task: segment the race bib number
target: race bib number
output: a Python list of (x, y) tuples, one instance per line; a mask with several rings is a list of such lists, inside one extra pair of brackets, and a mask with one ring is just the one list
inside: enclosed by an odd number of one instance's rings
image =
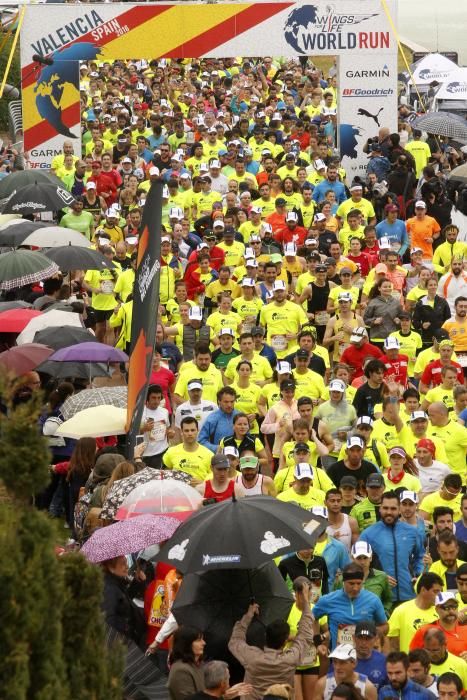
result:
[(112, 294), (114, 290), (114, 282), (111, 280), (103, 280), (100, 285), (101, 291), (104, 294)]
[(150, 433), (150, 437), (151, 441), (160, 441), (165, 439), (166, 435), (166, 425), (164, 421), (160, 421), (155, 423), (153, 428)]
[(304, 666), (311, 666), (315, 664), (317, 659), (317, 654), (316, 647), (313, 645), (308, 648), (308, 649), (301, 665)]
[(337, 639), (337, 644), (349, 644), (353, 645), (353, 638), (355, 631), (355, 625), (345, 624), (338, 624)]
[(276, 351), (281, 351), (286, 350), (288, 346), (288, 342), (286, 337), (283, 335), (274, 335), (271, 339), (271, 344), (272, 348)]
[(467, 353), (458, 353), (457, 356), (457, 361), (461, 366), (462, 368), (467, 367)]

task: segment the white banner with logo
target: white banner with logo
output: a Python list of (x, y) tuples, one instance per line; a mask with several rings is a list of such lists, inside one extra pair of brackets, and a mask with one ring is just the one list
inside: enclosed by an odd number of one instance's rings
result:
[(342, 157), (342, 165), (347, 170), (349, 184), (356, 175), (365, 178), (368, 156), (361, 150), (368, 140), (377, 136), (380, 128), (387, 127), (391, 132), (397, 132), (397, 55), (392, 56), (375, 54), (370, 62), (366, 56), (341, 57), (339, 63), (339, 107), (338, 111), (339, 121), (339, 146)]

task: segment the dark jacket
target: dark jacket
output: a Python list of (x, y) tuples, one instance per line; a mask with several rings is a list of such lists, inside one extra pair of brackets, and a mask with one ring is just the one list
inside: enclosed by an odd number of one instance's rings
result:
[[(425, 345), (431, 345), (434, 331), (440, 329), (445, 321), (452, 317), (449, 305), (445, 299), (439, 295), (435, 295), (433, 307), (423, 303), (423, 298), (417, 302), (414, 309), (412, 322), (415, 329), (421, 333), (422, 339)], [(427, 329), (423, 328), (425, 321), (431, 324)]]
[(128, 593), (126, 580), (107, 571), (104, 576), (104, 586), (102, 606), (106, 624), (113, 628), (122, 634), (127, 638), (132, 640), (144, 649), (145, 632), (146, 626), (143, 613), (131, 600)]
[(285, 581), (289, 578), (293, 582), (297, 577), (302, 576), (309, 578), (312, 570), (319, 570), (321, 577), (321, 595), (329, 593), (328, 581), (329, 575), (325, 559), (317, 555), (313, 556), (308, 564), (294, 553), (294, 555), (286, 557), (279, 562), (279, 570)]

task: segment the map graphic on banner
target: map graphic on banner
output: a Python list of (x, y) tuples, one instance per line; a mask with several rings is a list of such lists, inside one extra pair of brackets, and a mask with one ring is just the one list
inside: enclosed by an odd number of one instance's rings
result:
[[(64, 138), (71, 140), (76, 153), (80, 152), (81, 120), (79, 74), (79, 61), (106, 61), (155, 58), (249, 57), (270, 55), (272, 46), (276, 55), (287, 57), (318, 54), (339, 56), (339, 75), (351, 68), (356, 60), (363, 58), (367, 64), (392, 63), (397, 53), (397, 44), (379, 0), (344, 0), (330, 4), (325, 0), (314, 0), (313, 5), (302, 2), (248, 2), (124, 4), (110, 3), (91, 9), (89, 5), (64, 4), (56, 5), (27, 5), (21, 32), (21, 57), (24, 141), (30, 168), (49, 168), (53, 157), (61, 152)], [(342, 150), (352, 161), (360, 123), (354, 120), (355, 110), (342, 101), (342, 89), (348, 85), (340, 81), (339, 112), (342, 125)], [(34, 54), (52, 60), (52, 64), (39, 67), (33, 58)], [(397, 74), (382, 81), (395, 90)], [(387, 102), (385, 125), (393, 130), (396, 125), (388, 122), (391, 111)], [(389, 9), (394, 18), (396, 0), (388, 0)], [(360, 88), (367, 82), (360, 79)]]

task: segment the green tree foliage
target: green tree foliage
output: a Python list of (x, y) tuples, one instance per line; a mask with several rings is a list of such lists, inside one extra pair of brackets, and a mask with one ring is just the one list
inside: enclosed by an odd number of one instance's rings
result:
[[(19, 41), (18, 41), (9, 73), (7, 82), (16, 87), (20, 88), (20, 71), (19, 48)], [(13, 38), (10, 37), (0, 52), (0, 77), (4, 77), (7, 62), (12, 48)], [(8, 131), (8, 103), (10, 100), (6, 98), (2, 98), (0, 101), (0, 131)], [(0, 46), (6, 36), (0, 32)]]
[[(120, 680), (122, 665), (120, 648), (108, 653), (105, 645), (103, 621), (100, 612), (102, 577), (100, 570), (90, 564), (79, 553), (67, 553), (59, 558), (54, 550), (59, 539), (54, 522), (32, 505), (34, 495), (48, 484), (50, 456), (45, 439), (37, 432), (40, 397), (14, 409), (8, 400), (8, 415), (0, 414), (0, 618), (2, 622), (0, 638), (0, 698), (4, 700), (121, 700)], [(3, 397), (13, 395), (15, 387), (2, 383), (0, 391)]]

